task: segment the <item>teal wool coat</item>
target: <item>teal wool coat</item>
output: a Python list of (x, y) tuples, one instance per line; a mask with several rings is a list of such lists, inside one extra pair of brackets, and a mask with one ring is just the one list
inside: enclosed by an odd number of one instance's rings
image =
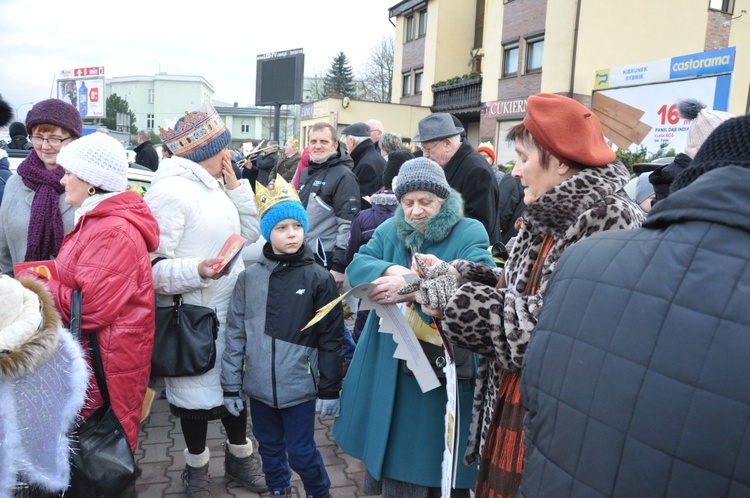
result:
[[(377, 479), (388, 478), (430, 487), (439, 487), (441, 482), (441, 465), (444, 448), (446, 396), (445, 385), (423, 394), (414, 377), (401, 372), (399, 361), (393, 357), (396, 345), (391, 335), (378, 332), (379, 319), (373, 310), (368, 318), (343, 385), (340, 416), (335, 420), (333, 431), (336, 441), (345, 452), (363, 461), (371, 474)], [(360, 249), (347, 269), (347, 275), (352, 286), (375, 280), (392, 264), (410, 267), (410, 253), (407, 247), (417, 247), (419, 252), (433, 254), (445, 261), (464, 259), (495, 266), (487, 247), (489, 240), (483, 225), (476, 220), (464, 218), (460, 196), (454, 191), (428, 226), (424, 236), (413, 232), (405, 222), (403, 212), (399, 206), (395, 216), (378, 227), (369, 243)], [(474, 379), (459, 381), (460, 429), (458, 456), (464, 455), (471, 414)], [(473, 488), (477, 471), (476, 465), (465, 467), (458, 465), (457, 488)], [(427, 323), (429, 317), (421, 315)]]

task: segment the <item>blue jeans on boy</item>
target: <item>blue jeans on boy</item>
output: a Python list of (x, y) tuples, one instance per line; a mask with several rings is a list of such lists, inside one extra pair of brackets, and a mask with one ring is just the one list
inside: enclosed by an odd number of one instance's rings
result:
[(253, 433), (258, 443), (258, 452), (261, 458), (267, 486), (270, 491), (289, 489), (291, 476), (290, 467), (300, 476), (307, 495), (313, 497), (325, 496), (329, 493), (330, 483), (322, 457), (317, 449), (314, 438), (315, 422), (315, 399), (289, 408), (278, 409), (271, 407), (260, 401), (249, 398), (253, 422)]

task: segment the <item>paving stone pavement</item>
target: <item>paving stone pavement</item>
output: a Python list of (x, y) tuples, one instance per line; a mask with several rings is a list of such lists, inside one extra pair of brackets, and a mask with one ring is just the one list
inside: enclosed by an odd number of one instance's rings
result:
[[(163, 379), (158, 379), (150, 386), (156, 393), (150, 414), (141, 426), (138, 449), (135, 454), (136, 460), (143, 472), (136, 485), (139, 498), (184, 497), (181, 475), (185, 465), (183, 455), (184, 443), (178, 419), (170, 414), (167, 401), (158, 397), (164, 386)], [(335, 442), (331, 433), (332, 418), (318, 419), (316, 423), (315, 440), (324, 461), (332, 484), (330, 493), (333, 498), (348, 498), (364, 496), (361, 490), (365, 468), (361, 462), (343, 452)], [(209, 470), (211, 485), (211, 497), (230, 497), (245, 498), (268, 497), (269, 493), (259, 494), (248, 491), (238, 485), (225, 480), (223, 468), (225, 433), (219, 420), (209, 423), (207, 442), (210, 452)], [(305, 498), (301, 480), (294, 472), (292, 477), (293, 497)], [(256, 449), (257, 445), (248, 427), (248, 433)], [(254, 458), (259, 458), (256, 451)]]

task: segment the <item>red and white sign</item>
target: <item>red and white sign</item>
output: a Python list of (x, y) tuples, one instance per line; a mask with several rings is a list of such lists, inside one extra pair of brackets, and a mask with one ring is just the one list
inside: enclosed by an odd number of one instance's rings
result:
[(59, 79), (76, 78), (95, 77), (104, 75), (104, 66), (100, 67), (90, 67), (61, 70), (59, 74)]

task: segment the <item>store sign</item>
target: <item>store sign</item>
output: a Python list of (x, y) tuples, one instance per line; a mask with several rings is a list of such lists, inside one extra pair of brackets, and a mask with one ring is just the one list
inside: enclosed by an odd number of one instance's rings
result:
[(527, 101), (525, 98), (519, 99), (501, 100), (484, 103), (482, 105), (481, 113), (483, 118), (512, 118), (526, 115)]
[(712, 75), (729, 73), (733, 71), (736, 47), (729, 47), (723, 49), (686, 55), (654, 61), (619, 67), (602, 69), (595, 71), (594, 90), (647, 84), (692, 77)]

